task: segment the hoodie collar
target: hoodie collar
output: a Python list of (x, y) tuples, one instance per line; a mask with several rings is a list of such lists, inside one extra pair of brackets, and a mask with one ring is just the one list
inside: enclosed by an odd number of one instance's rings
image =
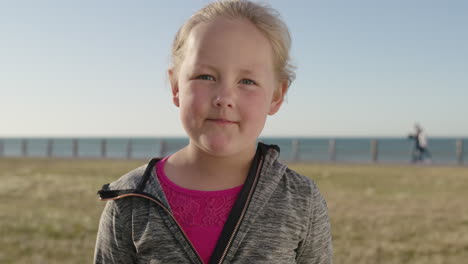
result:
[[(162, 188), (154, 168), (156, 163), (162, 159), (160, 158), (154, 158), (147, 163), (133, 170), (124, 175), (117, 180), (111, 183), (103, 185), (101, 190), (97, 191), (102, 200), (114, 199), (124, 194), (135, 193), (141, 194), (145, 193), (155, 197), (164, 202), (165, 206), (168, 204)], [(279, 147), (275, 145), (269, 145), (259, 142), (257, 148), (256, 158), (258, 156), (264, 157), (266, 169), (275, 163), (279, 156)], [(249, 172), (252, 170), (255, 164), (253, 164)]]

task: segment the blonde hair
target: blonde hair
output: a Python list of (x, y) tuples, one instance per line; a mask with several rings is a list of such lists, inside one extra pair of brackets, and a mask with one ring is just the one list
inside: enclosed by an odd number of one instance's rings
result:
[(266, 5), (262, 5), (246, 0), (221, 0), (209, 4), (194, 14), (190, 18), (178, 31), (173, 42), (171, 58), (172, 62), (172, 68), (176, 76), (178, 75), (178, 69), (184, 58), (184, 46), (190, 33), (194, 27), (201, 23), (209, 22), (219, 17), (225, 17), (233, 19), (246, 19), (256, 26), (267, 38), (272, 46), (276, 73), (279, 80), (287, 80), (290, 85), (295, 78), (294, 67), (290, 62), (290, 55), (291, 39), (289, 31), (285, 23), (282, 21), (278, 12), (272, 8)]

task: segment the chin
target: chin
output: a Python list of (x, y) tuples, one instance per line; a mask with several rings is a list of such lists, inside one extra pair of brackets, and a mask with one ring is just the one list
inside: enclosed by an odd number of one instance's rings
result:
[(232, 144), (202, 144), (202, 149), (209, 154), (213, 155), (214, 156), (218, 156), (225, 157), (230, 156), (235, 154), (240, 150), (236, 150), (234, 147), (230, 146)]
[(222, 139), (209, 138), (205, 138), (205, 139), (200, 140), (199, 145), (202, 150), (207, 153), (214, 156), (222, 157), (226, 157), (238, 154), (240, 152), (243, 150), (240, 146), (242, 144), (238, 142), (234, 142), (230, 140)]

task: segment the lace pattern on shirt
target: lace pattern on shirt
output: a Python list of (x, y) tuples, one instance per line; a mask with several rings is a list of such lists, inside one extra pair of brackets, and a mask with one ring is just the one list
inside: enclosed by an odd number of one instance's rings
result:
[(227, 219), (238, 193), (233, 193), (231, 192), (225, 195), (217, 195), (211, 196), (208, 194), (205, 196), (194, 196), (189, 194), (185, 194), (173, 189), (168, 185), (163, 183), (164, 190), (174, 215), (181, 224), (185, 226), (212, 227), (213, 226), (222, 227)]
[(156, 173), (174, 215), (178, 222), (184, 227), (223, 227), (242, 187), (240, 186), (234, 188), (221, 191), (196, 191), (183, 188), (170, 181), (164, 172), (164, 165), (169, 157), (167, 157), (156, 164)]

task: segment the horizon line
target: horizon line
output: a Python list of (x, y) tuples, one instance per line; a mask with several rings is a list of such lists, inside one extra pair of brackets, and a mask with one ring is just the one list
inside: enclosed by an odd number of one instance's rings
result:
[[(100, 138), (113, 139), (111, 138), (118, 139), (157, 138), (161, 138), (188, 139), (188, 136), (184, 135), (0, 135), (0, 139), (53, 139), (55, 138), (60, 139), (65, 138), (70, 139), (89, 138), (96, 139)], [(328, 139), (351, 138), (376, 138), (374, 139), (383, 138), (407, 138), (409, 134), (403, 134), (401, 135), (267, 135), (259, 136), (258, 139), (267, 138), (273, 138), (302, 139), (300, 138), (306, 139), (311, 138)], [(457, 138), (468, 139), (468, 134), (466, 135), (427, 135), (428, 138)]]

